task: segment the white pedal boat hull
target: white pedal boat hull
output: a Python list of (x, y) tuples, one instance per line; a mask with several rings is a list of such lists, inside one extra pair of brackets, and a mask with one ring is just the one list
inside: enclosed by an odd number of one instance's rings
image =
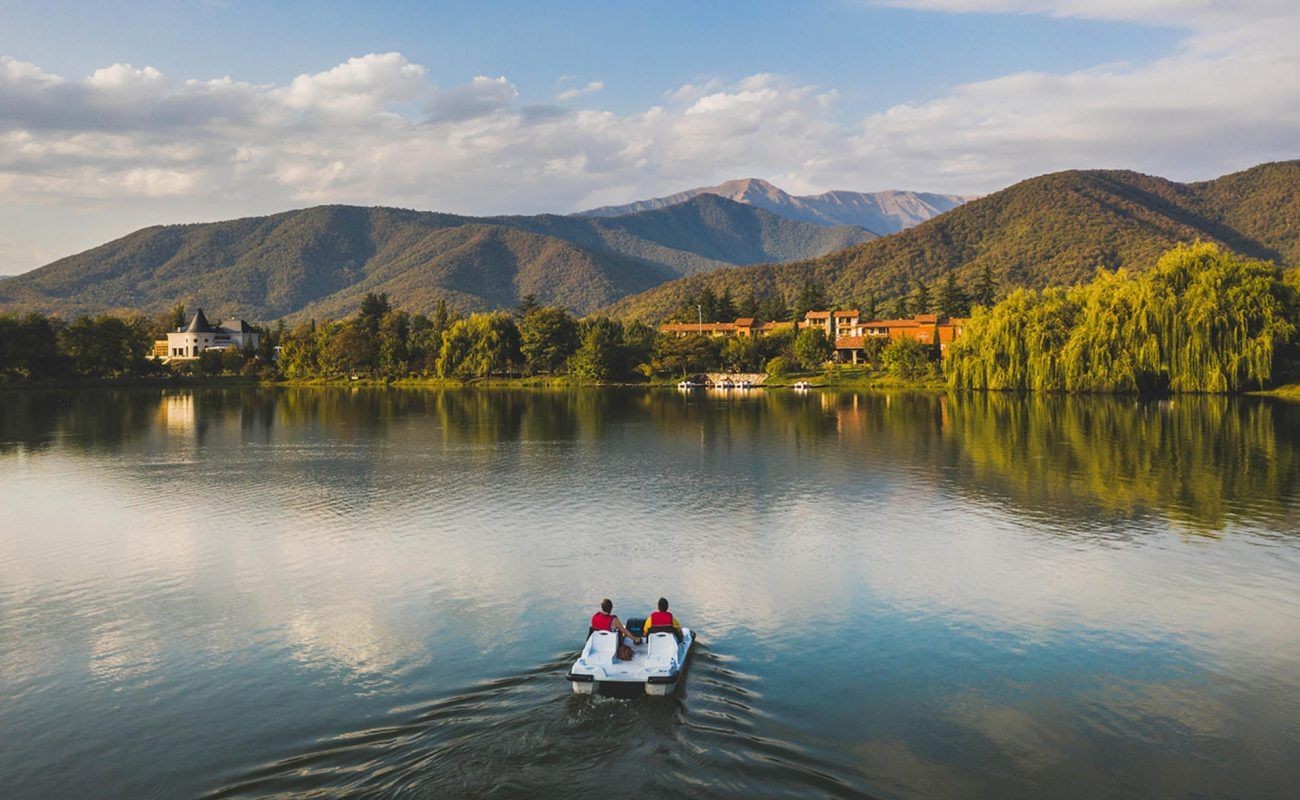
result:
[(689, 628), (683, 628), (681, 643), (671, 633), (653, 633), (643, 639), (641, 645), (633, 647), (633, 658), (627, 662), (617, 659), (615, 654), (619, 638), (619, 634), (603, 631), (592, 632), (581, 653), (566, 676), (576, 694), (587, 694), (613, 690), (634, 691), (639, 684), (647, 695), (664, 696), (675, 692), (695, 637)]

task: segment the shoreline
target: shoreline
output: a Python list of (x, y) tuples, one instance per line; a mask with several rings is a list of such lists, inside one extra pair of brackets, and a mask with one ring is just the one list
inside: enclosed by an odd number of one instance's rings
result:
[[(150, 388), (386, 388), (411, 390), (454, 389), (610, 389), (615, 388), (676, 389), (676, 379), (595, 383), (577, 381), (563, 376), (499, 377), (466, 379), (424, 378), (381, 379), (377, 378), (317, 378), (302, 380), (267, 380), (236, 375), (214, 376), (171, 375), (112, 378), (83, 378), (42, 381), (0, 381), (0, 393), (55, 391), (91, 389)], [(836, 391), (902, 391), (938, 394), (976, 392), (980, 390), (953, 389), (940, 377), (910, 380), (877, 373), (844, 377), (826, 373), (783, 376), (750, 389), (792, 389), (797, 381), (807, 381), (812, 389)], [(1248, 396), (1300, 401), (1300, 383), (1288, 383), (1273, 388), (1231, 393), (1211, 393), (1221, 396)], [(1079, 393), (1085, 395), (1130, 396), (1124, 393)], [(1066, 394), (1029, 392), (1023, 394)]]
[[(240, 376), (142, 376), (118, 378), (88, 378), (35, 381), (0, 382), (0, 392), (43, 391), (112, 388), (202, 388), (219, 387), (347, 388), (446, 389), (476, 388), (489, 389), (553, 389), (632, 388), (676, 389), (677, 379), (658, 379), (646, 381), (583, 382), (564, 377), (539, 376), (506, 378), (502, 377), (466, 379), (426, 378), (381, 379), (377, 378), (329, 378), (270, 380)], [(828, 378), (825, 373), (787, 376), (756, 386), (751, 389), (793, 389), (795, 382), (807, 381), (813, 389), (847, 390), (884, 389), (937, 392), (951, 391), (942, 380), (909, 381), (882, 375), (847, 379)]]

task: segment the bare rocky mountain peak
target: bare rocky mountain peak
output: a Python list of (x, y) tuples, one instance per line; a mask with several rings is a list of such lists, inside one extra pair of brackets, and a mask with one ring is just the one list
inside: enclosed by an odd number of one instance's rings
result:
[(872, 192), (833, 190), (819, 194), (803, 196), (792, 195), (764, 179), (751, 177), (731, 180), (713, 186), (699, 187), (670, 195), (620, 205), (606, 206), (581, 212), (576, 216), (597, 217), (616, 217), (675, 205), (702, 195), (711, 194), (758, 207), (787, 218), (822, 225), (854, 225), (881, 235), (892, 233), (914, 226), (960, 205), (969, 198), (957, 195), (891, 190)]

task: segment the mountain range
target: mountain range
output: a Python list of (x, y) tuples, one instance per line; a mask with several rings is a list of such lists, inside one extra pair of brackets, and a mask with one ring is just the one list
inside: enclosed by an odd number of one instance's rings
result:
[(854, 225), (882, 235), (898, 232), (946, 212), (973, 198), (955, 195), (893, 190), (869, 193), (839, 190), (806, 196), (793, 196), (764, 180), (749, 178), (729, 181), (714, 186), (696, 188), (668, 196), (638, 201), (622, 205), (605, 206), (580, 212), (575, 216), (596, 217), (617, 217), (676, 205), (702, 195), (714, 195), (767, 210), (786, 218), (823, 225)]
[(258, 320), (308, 316), (325, 317), (351, 313), (367, 291), (388, 292), (396, 308), (429, 312), (440, 297), (464, 311), (516, 306), (524, 295), (588, 314), (625, 296), (679, 277), (736, 265), (806, 258), (836, 251), (875, 237), (856, 226), (827, 226), (794, 220), (713, 195), (703, 195), (680, 205), (609, 219), (551, 215), (478, 218), (382, 207), (327, 206), (214, 223), (154, 226), (0, 282), (0, 309), (24, 309), (67, 315), (122, 310), (157, 312), (179, 302)]
[(1145, 269), (1175, 243), (1197, 240), (1216, 241), (1239, 253), (1292, 266), (1300, 264), (1300, 160), (1267, 164), (1201, 183), (1180, 183), (1131, 171), (1077, 170), (1039, 176), (961, 205), (898, 233), (878, 238), (858, 225), (827, 226), (768, 211), (755, 197), (781, 205), (789, 196), (760, 181), (735, 184), (743, 203), (704, 190), (678, 203), (611, 216), (560, 215), (473, 217), (381, 207), (326, 206), (214, 223), (153, 226), (0, 283), (0, 310), (29, 310), (68, 315), (109, 311), (159, 312), (179, 302), (254, 320), (339, 317), (354, 312), (366, 291), (387, 292), (396, 308), (428, 312), (441, 298), (464, 311), (514, 307), (527, 295), (583, 314), (601, 310), (626, 318), (658, 320), (707, 288), (739, 295), (796, 294), (806, 283), (819, 283), (840, 303), (862, 302), (870, 291), (881, 300), (904, 293), (921, 280), (932, 284), (950, 272), (968, 288), (987, 267), (1003, 287), (1071, 284), (1089, 278), (1098, 267)]
[(665, 316), (709, 287), (718, 292), (729, 289), (736, 295), (783, 292), (791, 296), (807, 283), (819, 283), (840, 303), (860, 303), (870, 291), (883, 299), (906, 292), (916, 281), (935, 282), (950, 271), (968, 288), (987, 266), (1003, 287), (1071, 284), (1089, 278), (1098, 267), (1143, 269), (1154, 265), (1160, 254), (1177, 243), (1198, 240), (1218, 242), (1245, 256), (1273, 260), (1284, 266), (1300, 265), (1300, 160), (1266, 164), (1205, 182), (1181, 183), (1134, 172), (1110, 170), (1066, 171), (1033, 178), (968, 203), (910, 229), (822, 257), (796, 262), (726, 269), (673, 281), (617, 302), (609, 311), (618, 316), (654, 320)]

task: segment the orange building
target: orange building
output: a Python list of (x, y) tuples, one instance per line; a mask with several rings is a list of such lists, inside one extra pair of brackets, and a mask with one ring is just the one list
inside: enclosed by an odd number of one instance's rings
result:
[(966, 320), (957, 318), (941, 318), (933, 314), (919, 314), (909, 319), (894, 319), (861, 321), (858, 310), (840, 311), (808, 311), (800, 328), (821, 327), (829, 337), (833, 334), (837, 359), (857, 364), (868, 340), (879, 339), (893, 340), (908, 337), (927, 345), (938, 345), (941, 357), (946, 357), (949, 345), (960, 335)]
[(788, 331), (794, 329), (794, 324), (790, 322), (757, 322), (752, 317), (743, 317), (730, 322), (686, 323), (666, 323), (661, 325), (659, 329), (662, 333), (673, 334), (680, 337), (691, 335), (704, 335), (716, 337), (729, 336), (749, 337), (770, 335), (782, 331)]

